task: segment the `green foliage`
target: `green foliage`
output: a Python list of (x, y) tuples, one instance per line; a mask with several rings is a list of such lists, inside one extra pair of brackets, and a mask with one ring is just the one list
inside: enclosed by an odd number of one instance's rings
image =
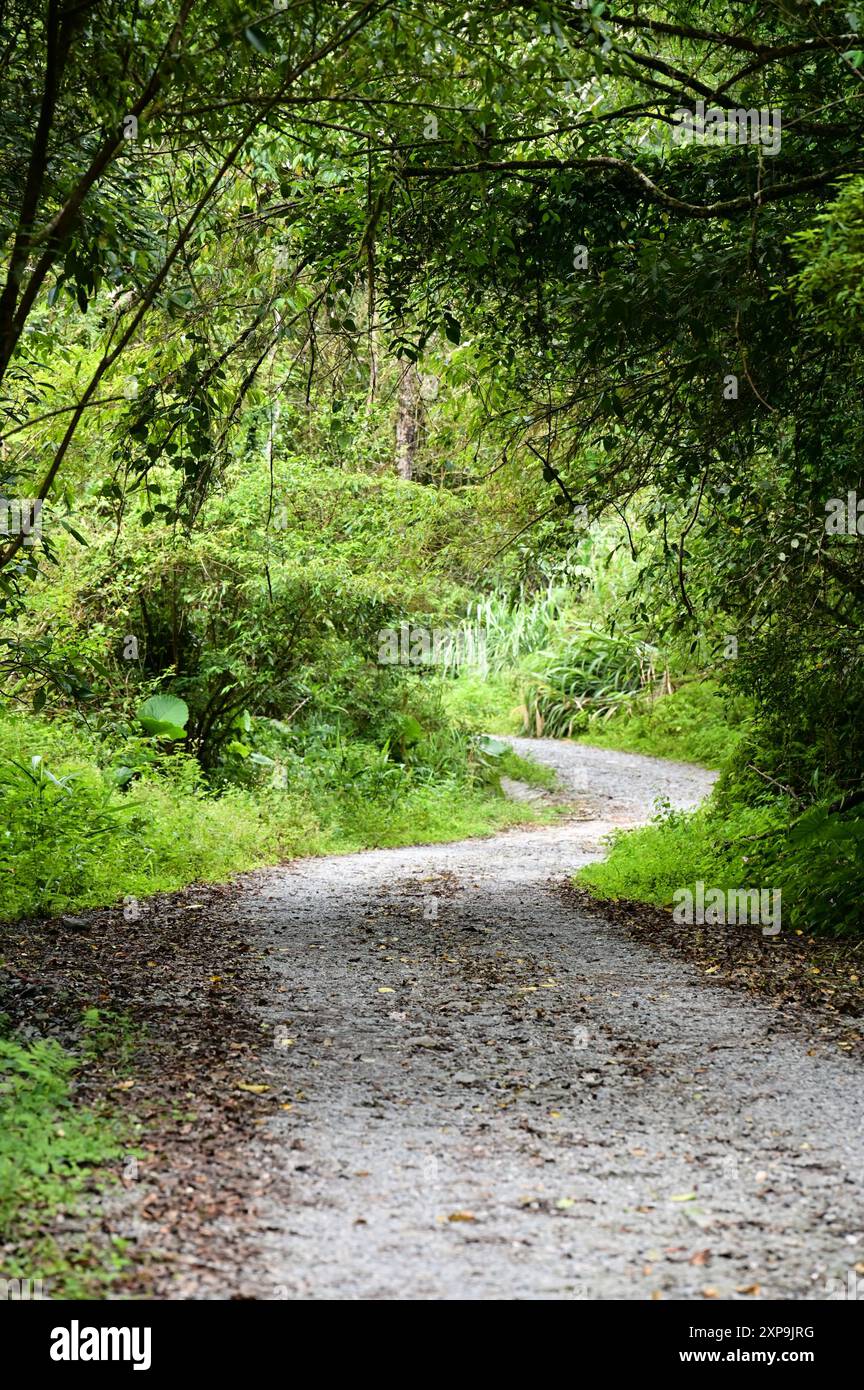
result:
[(395, 803), (384, 806), (378, 801), (349, 797), (332, 802), (329, 849), (340, 852), (358, 849), (447, 842), (487, 834), (510, 826), (552, 819), (552, 813), (539, 810), (451, 782), (443, 781), (409, 788)]
[(811, 226), (793, 235), (792, 244), (802, 266), (794, 283), (800, 302), (812, 315), (820, 330), (836, 337), (848, 340), (859, 335), (864, 317), (864, 180), (859, 177), (842, 182), (837, 198), (818, 213)]
[(169, 695), (154, 695), (144, 702), (138, 711), (139, 722), (146, 733), (158, 737), (173, 740), (185, 738), (185, 729), (189, 716), (189, 709), (184, 701)]
[[(0, 757), (3, 769), (0, 797), (4, 815), (0, 844), (0, 917), (6, 919), (119, 901), (124, 895), (142, 896), (175, 888), (198, 878), (218, 879), (277, 855), (284, 842), (286, 850), (297, 849), (313, 828), (309, 814), (291, 802), (272, 815), (258, 808), (250, 794), (238, 787), (220, 799), (208, 793), (191, 758), (174, 757), (169, 774), (155, 770), (142, 774), (128, 793), (119, 792), (114, 778), (96, 763), (93, 751), (69, 724), (48, 732), (46, 724), (22, 717), (0, 720)], [(55, 773), (47, 768), (44, 755), (30, 750), (53, 743), (64, 745), (56, 754)], [(28, 756), (28, 763), (15, 761), (13, 753)]]
[(782, 928), (839, 935), (860, 932), (860, 885), (864, 871), (864, 820), (859, 812), (838, 813), (824, 802), (790, 823), (789, 805), (776, 802), (759, 806), (739, 805), (720, 810), (713, 802), (694, 812), (661, 812), (651, 825), (614, 835), (608, 860), (581, 869), (576, 879), (603, 898), (626, 898), (670, 908), (675, 890), (694, 887), (697, 882), (719, 889), (766, 888), (782, 892)]
[(611, 850), (606, 861), (589, 865), (577, 874), (577, 881), (586, 885), (603, 897), (632, 899), (671, 908), (675, 889), (691, 886), (698, 880), (716, 887), (738, 887), (751, 879), (744, 861), (746, 837), (760, 834), (782, 823), (782, 819), (766, 808), (740, 809), (728, 819), (720, 821), (703, 808), (693, 812), (672, 811), (661, 808), (651, 824), (633, 830), (616, 832), (611, 838)]
[[(588, 743), (719, 767), (727, 760), (743, 727), (747, 700), (722, 695), (718, 682), (699, 670), (699, 660), (673, 648), (663, 653), (621, 618), (627, 611), (622, 594), (622, 565), (611, 572), (598, 556), (609, 555), (608, 538), (593, 537), (592, 564), (581, 564), (572, 584), (552, 586), (530, 601), (521, 594), (514, 602), (497, 593), (471, 606), (468, 621), (485, 631), (488, 665), (493, 673), (485, 680), (475, 672), (463, 671), (444, 686), (446, 707), (452, 714), (465, 718), (473, 728), (550, 737), (581, 737)], [(669, 675), (672, 664), (680, 674)]]
[(109, 1059), (115, 1069), (121, 1072), (127, 1072), (135, 1051), (142, 1041), (140, 1033), (125, 1015), (91, 1006), (83, 1011), (82, 1020), (80, 1055), (86, 1064)]
[[(860, 489), (864, 406), (861, 318), (862, 207), (859, 19), (841, 6), (783, 6), (668, 3), (628, 18), (606, 7), (433, 4), (401, 10), (305, 0), (250, 21), (225, 0), (180, 21), (164, 0), (123, 12), (10, 2), (0, 146), (0, 371), (4, 416), (1, 496), (44, 499), (41, 537), (0, 542), (0, 680), (9, 709), (32, 708), (36, 735), (2, 733), (0, 899), (10, 913), (115, 898), (314, 845), (408, 833), (403, 807), (426, 805), (438, 825), (438, 793), (494, 799), (495, 772), (463, 733), (510, 729), (514, 704), (533, 733), (585, 736), (720, 762), (726, 739), (714, 699), (703, 709), (687, 681), (720, 674), (749, 721), (717, 798), (794, 817), (864, 786), (861, 534), (826, 532), (825, 505)], [(467, 608), (466, 633), (484, 625), (491, 679), (449, 668), (442, 702), (437, 673), (384, 666), (376, 659), (377, 632), (402, 623), (457, 624)], [(676, 111), (708, 93), (745, 108), (784, 111), (782, 146), (675, 139)], [(394, 424), (415, 439), (410, 482), (395, 475)], [(404, 406), (408, 365), (431, 390)], [(75, 731), (59, 750), (42, 719)], [(732, 635), (738, 659), (719, 664)]]
[(746, 728), (746, 719), (740, 700), (737, 706), (722, 694), (716, 682), (706, 679), (695, 678), (686, 681), (668, 693), (639, 697), (619, 708), (607, 722), (593, 722), (583, 737), (586, 743), (647, 755), (697, 763), (710, 768), (720, 768), (728, 761)]
[(823, 800), (828, 793), (860, 789), (864, 765), (864, 729), (859, 715), (864, 695), (864, 647), (857, 632), (835, 632), (826, 624), (789, 621), (783, 630), (775, 629), (753, 636), (740, 646), (737, 661), (729, 664), (728, 680), (732, 691), (743, 693), (754, 709), (754, 727), (740, 748), (727, 776), (732, 798), (762, 801), (784, 794), (800, 807)]
[(556, 790), (558, 784), (555, 772), (545, 765), (519, 755), (509, 748), (505, 748), (497, 763), (499, 774), (531, 786), (551, 791)]
[[(0, 784), (3, 826), (0, 836), (0, 918), (6, 919), (119, 902), (125, 895), (141, 897), (172, 890), (196, 880), (221, 881), (242, 870), (301, 854), (450, 839), (537, 817), (529, 808), (508, 804), (498, 792), (498, 773), (474, 757), (466, 736), (444, 726), (406, 740), (403, 716), (400, 750), (397, 720), (382, 744), (342, 738), (333, 728), (319, 729), (319, 738), (302, 742), (264, 722), (258, 744), (263, 749), (242, 784), (226, 784), (218, 793), (207, 788), (193, 758), (177, 753), (141, 770), (127, 789), (118, 788), (115, 767), (97, 764), (98, 751), (68, 723), (59, 727), (22, 716), (0, 720), (0, 758), (6, 771)], [(29, 764), (10, 760), (11, 751), (29, 758)], [(45, 747), (51, 754), (31, 753), (33, 747)], [(45, 766), (50, 754), (57, 772)]]
[[(121, 1148), (118, 1130), (105, 1117), (75, 1106), (72, 1095), (72, 1081), (77, 1059), (50, 1039), (25, 1044), (0, 1037), (0, 1240), (11, 1241), (37, 1220), (44, 1223), (59, 1207), (71, 1208), (93, 1182), (96, 1170), (119, 1156)], [(33, 1277), (33, 1266), (18, 1271), (13, 1257), (13, 1268), (4, 1260), (4, 1277)]]
[(564, 584), (548, 584), (543, 592), (530, 596), (523, 591), (513, 600), (500, 590), (469, 603), (467, 618), (460, 629), (469, 633), (478, 629), (484, 634), (486, 659), (489, 670), (496, 674), (511, 673), (521, 667), (526, 657), (543, 650), (548, 646), (559, 626), (563, 611), (572, 601), (572, 594)]
[(610, 716), (656, 680), (656, 650), (629, 634), (603, 632), (586, 625), (575, 625), (571, 630), (561, 635), (559, 649), (541, 655), (537, 662), (537, 674), (528, 682), (524, 691), (523, 727), (525, 732), (540, 736), (567, 738), (586, 731), (592, 716), (601, 720)]
[(513, 673), (491, 674), (485, 677), (475, 672), (464, 671), (455, 679), (446, 683), (443, 692), (443, 703), (450, 718), (474, 731), (485, 731), (495, 734), (506, 733), (519, 734), (522, 723), (517, 675)]

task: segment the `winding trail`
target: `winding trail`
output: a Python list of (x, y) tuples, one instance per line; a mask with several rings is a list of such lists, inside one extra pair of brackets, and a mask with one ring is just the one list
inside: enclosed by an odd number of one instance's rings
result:
[(270, 1201), (260, 1215), (258, 1270), (246, 1272), (263, 1298), (332, 1298), (826, 1298), (864, 1257), (864, 1216), (860, 1198), (864, 1129), (860, 1063), (785, 1030), (771, 1007), (718, 987), (706, 990), (696, 969), (633, 941), (622, 927), (566, 906), (555, 890), (578, 866), (603, 853), (600, 838), (609, 828), (646, 819), (657, 795), (685, 807), (707, 794), (713, 775), (695, 767), (553, 741), (513, 743), (553, 767), (586, 819), (461, 843), (304, 860), (262, 875), (247, 905), (249, 930), (269, 948), (274, 992), (263, 1016), (276, 1030), (269, 1070), (294, 1098), (261, 1144), (260, 1162), (288, 1175), (288, 1201)]

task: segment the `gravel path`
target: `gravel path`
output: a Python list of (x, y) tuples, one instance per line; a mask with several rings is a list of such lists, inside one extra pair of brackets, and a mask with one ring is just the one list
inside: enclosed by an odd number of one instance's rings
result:
[(264, 1015), (276, 1032), (269, 1070), (293, 1097), (261, 1145), (260, 1162), (286, 1175), (288, 1199), (261, 1212), (259, 1268), (244, 1274), (260, 1298), (787, 1298), (826, 1298), (864, 1266), (864, 1218), (860, 1198), (864, 1129), (860, 1063), (784, 1030), (771, 1007), (719, 988), (704, 990), (697, 971), (634, 942), (620, 926), (580, 915), (558, 897), (554, 886), (601, 851), (600, 838), (609, 827), (645, 819), (657, 795), (683, 807), (706, 795), (713, 776), (697, 768), (561, 742), (513, 740), (515, 746), (554, 767), (586, 819), (468, 842), (302, 861), (262, 876), (247, 907), (252, 936), (270, 949), (274, 993)]

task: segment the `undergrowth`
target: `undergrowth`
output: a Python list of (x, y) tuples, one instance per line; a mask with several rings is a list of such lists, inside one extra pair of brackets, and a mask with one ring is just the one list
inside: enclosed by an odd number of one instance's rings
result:
[(87, 1240), (77, 1241), (74, 1250), (61, 1245), (52, 1230), (60, 1216), (67, 1218), (83, 1210), (88, 1199), (113, 1179), (109, 1166), (125, 1151), (121, 1124), (110, 1115), (76, 1103), (74, 1078), (96, 1048), (100, 1054), (113, 1045), (112, 1028), (92, 1009), (83, 1021), (84, 1049), (79, 1057), (50, 1038), (23, 1041), (0, 1036), (0, 1245), (3, 1251), (0, 1272), (7, 1297), (99, 1297), (125, 1264), (121, 1240), (97, 1248)]
[(554, 814), (508, 801), (499, 790), (501, 774), (550, 786), (549, 774), (507, 752), (490, 756), (480, 743), (452, 734), (424, 753), (427, 762), (394, 759), (389, 750), (355, 740), (312, 744), (302, 751), (262, 743), (272, 754), (251, 770), (248, 784), (209, 789), (193, 759), (177, 752), (145, 767), (120, 788), (114, 775), (116, 761), (73, 725), (19, 716), (0, 719), (0, 919), (8, 920), (114, 903), (126, 896), (140, 897), (177, 889), (192, 881), (222, 882), (237, 872), (297, 856), (465, 838)]

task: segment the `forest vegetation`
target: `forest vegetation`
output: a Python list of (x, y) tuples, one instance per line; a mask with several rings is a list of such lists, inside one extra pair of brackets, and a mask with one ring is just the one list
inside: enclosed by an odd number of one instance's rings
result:
[[(388, 0), (288, 0), (247, 8), (237, 0), (7, 1), (0, 8), (0, 394), (0, 918), (25, 921), (144, 897), (300, 855), (455, 839), (561, 814), (559, 807), (508, 800), (500, 778), (549, 785), (550, 774), (511, 752), (501, 734), (570, 739), (703, 764), (721, 773), (713, 796), (693, 813), (659, 806), (651, 825), (617, 836), (609, 857), (579, 875), (595, 894), (669, 906), (675, 886), (701, 880), (732, 888), (747, 878), (782, 889), (786, 922), (804, 934), (859, 933), (864, 850), (864, 549), (864, 12), (851, 0), (701, 0), (399, 5)], [(26, 1124), (66, 1086), (68, 1055), (4, 1040), (2, 1061)], [(67, 1144), (84, 1154), (91, 1138), (68, 1129)], [(720, 114), (701, 134), (693, 112)]]

